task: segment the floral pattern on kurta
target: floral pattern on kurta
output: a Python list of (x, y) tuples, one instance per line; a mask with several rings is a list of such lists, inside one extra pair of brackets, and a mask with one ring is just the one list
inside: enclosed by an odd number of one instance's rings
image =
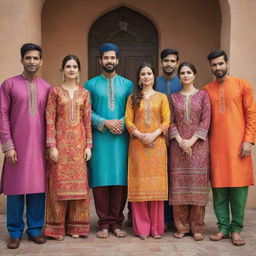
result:
[(215, 81), (208, 84), (204, 89), (209, 93), (212, 109), (212, 121), (209, 136), (210, 140), (211, 164), (211, 173), (210, 177), (212, 187), (216, 188), (225, 187), (242, 187), (252, 185), (254, 184), (253, 171), (253, 165), (251, 156), (242, 158), (239, 154), (243, 142), (255, 143), (256, 123), (256, 110), (252, 87), (248, 82), (242, 79), (230, 76), (222, 83)]
[[(208, 189), (209, 150), (207, 133), (209, 128), (211, 113), (209, 95), (204, 91), (197, 90), (193, 95), (185, 96), (178, 92), (169, 96), (169, 101), (171, 113), (171, 125), (169, 130), (170, 146), (170, 193), (169, 200), (172, 205), (205, 205), (207, 201)], [(178, 133), (182, 139), (189, 139), (194, 135), (199, 138), (192, 147), (192, 156), (188, 156), (184, 155), (175, 138)]]
[(49, 176), (49, 192), (55, 200), (65, 200), (84, 199), (89, 197), (88, 186), (87, 167), (84, 158), (85, 148), (92, 148), (91, 115), (91, 110), (89, 92), (82, 88), (77, 89), (74, 94), (73, 98), (70, 98), (68, 91), (61, 86), (53, 88), (50, 92), (46, 112), (47, 132), (46, 136), (47, 138), (46, 143), (47, 147), (56, 147), (59, 152), (59, 159), (57, 163), (50, 161)]
[(168, 196), (167, 175), (167, 153), (166, 142), (164, 134), (166, 134), (170, 123), (170, 113), (167, 96), (159, 92), (155, 92), (149, 99), (142, 98), (140, 105), (135, 111), (132, 106), (131, 95), (128, 100), (126, 110), (126, 125), (130, 135), (136, 129), (143, 133), (148, 133), (153, 132), (159, 128), (162, 130), (162, 134), (149, 146), (144, 145), (137, 137), (131, 136), (130, 140), (128, 160), (128, 201), (133, 202), (156, 201), (160, 201), (167, 200)]

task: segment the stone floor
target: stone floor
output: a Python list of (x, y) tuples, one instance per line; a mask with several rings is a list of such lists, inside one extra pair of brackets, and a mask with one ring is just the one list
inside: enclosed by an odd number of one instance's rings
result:
[(49, 240), (45, 245), (37, 245), (27, 240), (25, 234), (19, 249), (15, 250), (10, 250), (6, 248), (6, 242), (8, 238), (8, 234), (5, 227), (6, 215), (0, 215), (0, 256), (23, 255), (31, 255), (35, 256), (39, 255), (56, 256), (94, 256), (115, 256), (119, 255), (126, 256), (148, 256), (152, 255), (157, 256), (203, 256), (256, 256), (256, 210), (247, 210), (245, 220), (245, 231), (243, 234), (247, 244), (241, 247), (232, 246), (230, 239), (226, 239), (219, 242), (215, 242), (209, 241), (209, 235), (216, 232), (216, 222), (211, 203), (209, 203), (205, 220), (206, 226), (205, 240), (200, 242), (196, 242), (189, 236), (177, 241), (173, 236), (173, 231), (166, 232), (164, 236), (161, 240), (155, 240), (152, 238), (143, 241), (133, 235), (131, 228), (127, 228), (128, 232), (128, 236), (122, 239), (118, 239), (111, 234), (107, 239), (98, 239), (95, 235), (97, 228), (96, 222), (97, 220), (92, 201), (91, 214), (91, 232), (87, 239), (83, 238), (73, 239), (67, 236), (64, 241)]

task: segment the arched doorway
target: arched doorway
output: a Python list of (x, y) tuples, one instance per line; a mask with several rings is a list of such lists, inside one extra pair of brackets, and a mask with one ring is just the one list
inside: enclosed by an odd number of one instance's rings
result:
[(133, 81), (136, 79), (136, 70), (139, 64), (144, 61), (150, 61), (158, 71), (157, 63), (158, 55), (158, 33), (153, 23), (146, 17), (126, 7), (120, 7), (98, 18), (93, 24), (90, 29), (88, 39), (88, 56), (89, 61), (88, 65), (89, 69), (88, 71), (89, 79), (99, 74), (101, 71), (98, 61), (98, 50), (101, 44), (107, 42), (111, 42), (116, 44), (120, 47), (121, 51), (120, 63), (118, 69), (118, 74), (119, 74)]

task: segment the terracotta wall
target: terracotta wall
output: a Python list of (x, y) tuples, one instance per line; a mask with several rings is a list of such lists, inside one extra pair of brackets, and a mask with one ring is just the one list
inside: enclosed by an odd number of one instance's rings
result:
[(89, 30), (92, 23), (103, 14), (123, 5), (144, 15), (150, 19), (155, 25), (159, 33), (159, 50), (169, 47), (175, 48), (179, 50), (181, 54), (181, 60), (188, 60), (192, 62), (197, 66), (199, 73), (198, 82), (198, 86), (201, 87), (212, 78), (208, 68), (208, 64), (206, 60), (206, 55), (213, 49), (219, 48), (220, 44), (221, 14), (220, 8), (218, 0), (188, 0), (184, 1), (176, 0), (169, 1), (163, 0), (139, 0), (104, 0), (87, 1), (81, 0), (73, 1), (51, 0), (46, 0), (42, 14), (42, 40), (45, 53), (43, 73), (45, 78), (53, 84), (57, 84), (60, 80), (59, 69), (62, 58), (67, 54), (72, 53), (76, 54), (80, 57), (82, 66), (82, 79), (87, 80), (87, 39)]

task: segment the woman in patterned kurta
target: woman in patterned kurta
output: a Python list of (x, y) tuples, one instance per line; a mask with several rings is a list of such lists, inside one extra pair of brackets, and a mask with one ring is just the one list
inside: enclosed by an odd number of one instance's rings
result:
[(151, 234), (155, 238), (160, 238), (164, 231), (164, 200), (168, 198), (167, 177), (167, 153), (165, 137), (170, 123), (170, 114), (167, 96), (153, 89), (154, 81), (154, 72), (150, 63), (144, 63), (139, 67), (138, 74), (138, 82), (134, 90), (133, 94), (129, 97), (126, 109), (126, 126), (131, 136), (130, 140), (128, 162), (128, 201), (132, 202), (132, 209), (133, 227), (134, 233), (144, 239)]
[(46, 217), (45, 235), (59, 240), (63, 240), (66, 233), (75, 238), (79, 236), (87, 236), (89, 231), (89, 194), (86, 161), (90, 160), (91, 154), (92, 141), (91, 126), (91, 110), (89, 92), (77, 84), (80, 70), (80, 66), (79, 59), (73, 55), (69, 55), (64, 58), (62, 65), (62, 69), (64, 77), (64, 82), (59, 86), (52, 89), (49, 95), (46, 111), (47, 133), (46, 145), (49, 149), (49, 180), (47, 200)]
[(173, 206), (174, 216), (174, 220), (177, 231), (174, 235), (177, 238), (182, 238), (187, 233), (192, 232), (195, 240), (203, 240), (205, 207), (208, 195), (208, 178), (209, 152), (208, 139), (207, 135), (210, 123), (210, 103), (208, 95), (205, 91), (196, 89), (193, 84), (197, 71), (191, 63), (185, 62), (179, 66), (178, 73), (183, 86), (182, 90), (169, 96), (169, 100), (171, 112), (171, 125), (169, 130), (170, 146), (170, 178), (171, 182), (170, 187), (170, 202)]

